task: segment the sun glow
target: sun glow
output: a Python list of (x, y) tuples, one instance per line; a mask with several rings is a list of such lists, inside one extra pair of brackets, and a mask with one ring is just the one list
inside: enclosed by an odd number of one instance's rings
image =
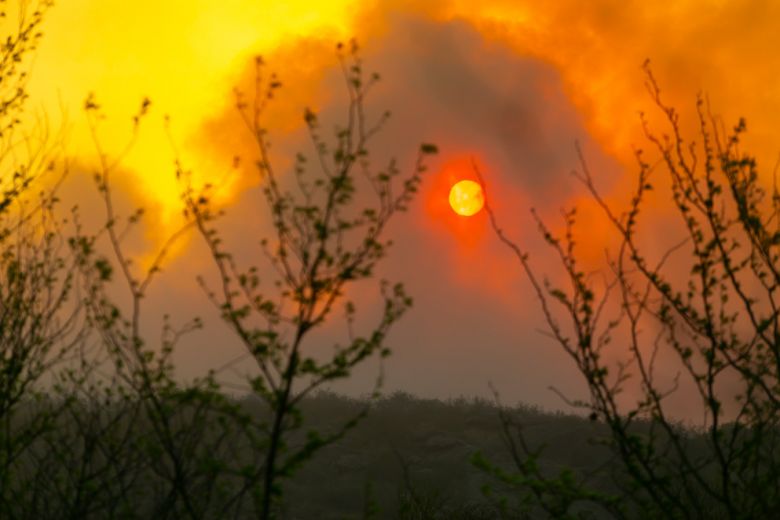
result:
[(449, 202), (454, 212), (459, 215), (469, 217), (474, 215), (480, 211), (484, 205), (484, 197), (481, 185), (474, 181), (468, 180), (462, 180), (453, 185), (450, 191), (449, 198)]

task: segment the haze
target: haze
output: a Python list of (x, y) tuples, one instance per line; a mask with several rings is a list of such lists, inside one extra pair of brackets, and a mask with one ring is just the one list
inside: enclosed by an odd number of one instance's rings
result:
[[(747, 143), (762, 164), (774, 164), (779, 148), (772, 136), (780, 110), (778, 31), (779, 4), (768, 2), (594, 2), (467, 1), (397, 1), (351, 2), (169, 1), (72, 0), (50, 11), (29, 90), (39, 109), (49, 115), (51, 127), (65, 126), (74, 171), (62, 195), (77, 199), (97, 226), (101, 215), (90, 173), (96, 158), (80, 107), (92, 91), (107, 116), (100, 138), (116, 153), (130, 137), (130, 120), (145, 95), (152, 99), (152, 110), (116, 181), (123, 207), (145, 206), (149, 213), (133, 251), (140, 257), (150, 254), (178, 226), (181, 209), (174, 173), (174, 145), (198, 182), (220, 182), (219, 202), (228, 212), (219, 227), (238, 258), (262, 260), (256, 241), (268, 231), (267, 212), (260, 206), (250, 141), (234, 110), (233, 86), (249, 90), (258, 53), (284, 83), (267, 118), (279, 167), (288, 169), (295, 152), (309, 146), (302, 129), (304, 106), (318, 107), (325, 122), (340, 116), (346, 100), (334, 50), (336, 42), (355, 37), (362, 46), (366, 68), (383, 76), (368, 106), (377, 117), (387, 108), (393, 115), (373, 146), (377, 162), (394, 155), (402, 167), (411, 167), (419, 142), (436, 142), (441, 153), (430, 167), (412, 210), (395, 221), (391, 230), (395, 243), (379, 275), (405, 283), (416, 304), (388, 338), (394, 354), (384, 363), (384, 392), (402, 390), (428, 397), (490, 396), (489, 381), (508, 403), (520, 401), (555, 409), (566, 405), (549, 385), (574, 398), (586, 397), (570, 359), (544, 334), (542, 316), (517, 263), (490, 231), (484, 214), (464, 222), (448, 210), (447, 195), (453, 178), (469, 174), (474, 159), (492, 186), (488, 193), (505, 230), (528, 249), (543, 273), (550, 262), (528, 210), (535, 206), (542, 216), (558, 224), (560, 207), (581, 206), (581, 226), (589, 232), (584, 255), (597, 266), (611, 237), (569, 171), (578, 166), (575, 143), (579, 142), (604, 192), (613, 201), (624, 200), (635, 170), (631, 146), (645, 146), (637, 113), (647, 110), (651, 124), (658, 121), (643, 83), (642, 63), (648, 58), (669, 102), (683, 110), (684, 128), (692, 127), (695, 95), (702, 90), (727, 125), (744, 115), (750, 126)], [(179, 376), (187, 379), (222, 366), (220, 378), (240, 388), (241, 374), (252, 369), (194, 280), (199, 274), (214, 278), (213, 264), (197, 236), (181, 242), (150, 294), (148, 315), (169, 313), (179, 322), (197, 314), (205, 319), (206, 329), (187, 338), (176, 357)], [(380, 367), (371, 365), (335, 389), (356, 395), (370, 391)], [(376, 313), (376, 288), (364, 283), (353, 294), (369, 321)], [(321, 336), (323, 343), (345, 333), (336, 315)], [(658, 230), (663, 229), (664, 201), (656, 200)], [(675, 240), (658, 232), (653, 235), (659, 249)], [(164, 116), (170, 116), (172, 143), (165, 131)], [(681, 398), (676, 411), (684, 415), (687, 403)], [(238, 170), (232, 167), (236, 156), (243, 157)]]

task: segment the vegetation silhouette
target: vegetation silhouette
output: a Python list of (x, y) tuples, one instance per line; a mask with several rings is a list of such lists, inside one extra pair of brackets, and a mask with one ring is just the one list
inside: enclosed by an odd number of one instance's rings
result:
[[(368, 334), (358, 335), (352, 331), (357, 309), (352, 301), (344, 301), (344, 292), (351, 283), (373, 278), (375, 266), (385, 255), (390, 242), (384, 237), (386, 225), (395, 214), (406, 210), (420, 184), (426, 155), (436, 153), (436, 146), (423, 143), (411, 173), (404, 176), (394, 160), (379, 170), (371, 163), (370, 144), (390, 116), (387, 112), (373, 122), (364, 107), (368, 94), (379, 79), (378, 73), (366, 78), (355, 40), (346, 49), (339, 43), (336, 51), (350, 99), (343, 122), (336, 125), (334, 144), (329, 144), (322, 134), (317, 113), (307, 107), (304, 118), (314, 150), (314, 161), (299, 153), (296, 158), (293, 185), (286, 185), (276, 172), (270, 156), (267, 131), (262, 122), (264, 111), (281, 84), (273, 74), (264, 82), (262, 58), (256, 58), (256, 87), (250, 102), (240, 93), (236, 92), (236, 107), (257, 145), (257, 163), (263, 193), (276, 236), (261, 239), (264, 255), (277, 274), (273, 288), (261, 287), (260, 273), (265, 271), (256, 265), (242, 270), (229, 252), (225, 251), (213, 221), (219, 215), (210, 207), (210, 185), (197, 192), (188, 184), (184, 194), (185, 209), (208, 246), (219, 273), (220, 289), (213, 290), (200, 280), (209, 297), (256, 363), (260, 374), (249, 381), (254, 394), (267, 405), (273, 419), (256, 424), (253, 439), (257, 451), (265, 454), (262, 463), (245, 469), (252, 479), (262, 483), (253, 495), (260, 518), (270, 518), (274, 500), (281, 495), (280, 482), (323, 447), (337, 440), (367, 412), (367, 407), (329, 434), (308, 430), (305, 441), (294, 447), (288, 443), (289, 434), (299, 429), (303, 423), (299, 405), (306, 396), (327, 383), (349, 376), (354, 367), (375, 355), (386, 357), (391, 351), (383, 344), (388, 331), (413, 303), (401, 284), (380, 283), (384, 303), (381, 319)], [(337, 305), (343, 305), (350, 332), (345, 345), (335, 344), (329, 357), (306, 349), (306, 341), (312, 331), (327, 322)], [(181, 180), (190, 178), (181, 168), (176, 173)], [(360, 193), (370, 194), (374, 201), (365, 203)]]
[[(664, 103), (657, 83), (647, 68), (648, 91), (670, 127), (659, 137), (642, 119), (646, 136), (661, 160), (653, 165), (637, 151), (638, 183), (625, 211), (607, 204), (582, 154), (578, 177), (616, 231), (620, 244), (608, 262), (609, 282), (601, 286), (583, 269), (575, 243), (575, 212), (566, 213), (563, 237), (537, 218), (542, 235), (560, 258), (568, 288), (556, 286), (536, 273), (526, 252), (504, 234), (488, 204), (493, 230), (517, 256), (532, 282), (554, 337), (576, 364), (590, 390), (590, 401), (574, 402), (590, 419), (466, 399), (445, 403), (398, 394), (358, 401), (320, 391), (368, 360), (389, 355), (385, 336), (413, 303), (400, 284), (378, 282), (383, 304), (379, 321), (362, 335), (352, 330), (358, 309), (344, 298), (346, 289), (357, 281), (371, 281), (388, 250), (387, 224), (412, 202), (434, 145), (422, 144), (415, 164), (405, 175), (394, 161), (378, 169), (371, 163), (373, 139), (388, 119), (386, 114), (372, 121), (366, 103), (379, 76), (366, 74), (356, 43), (336, 49), (349, 101), (333, 138), (324, 137), (316, 111), (303, 113), (313, 151), (298, 155), (291, 175), (279, 175), (268, 152), (269, 133), (262, 116), (282, 84), (257, 58), (255, 92), (236, 95), (236, 108), (255, 143), (261, 190), (274, 235), (262, 241), (261, 261), (235, 257), (219, 238), (222, 210), (214, 205), (212, 186), (195, 186), (180, 157), (173, 172), (181, 182), (184, 223), (162, 245), (147, 267), (128, 254), (127, 240), (144, 218), (143, 208), (123, 214), (112, 184), (152, 105), (142, 99), (123, 152), (109, 155), (100, 135), (104, 115), (96, 94), (88, 96), (83, 107), (95, 147), (93, 171), (104, 219), (92, 230), (76, 205), (64, 211), (59, 189), (70, 168), (60, 135), (50, 130), (45, 117), (30, 117), (25, 81), (50, 1), (19, 0), (2, 18), (4, 43), (0, 51), (0, 519), (155, 518), (402, 518), (406, 519), (563, 518), (772, 518), (778, 516), (778, 394), (780, 370), (780, 326), (777, 305), (780, 192), (764, 188), (754, 159), (740, 150), (744, 121), (728, 132), (700, 98), (698, 144), (683, 137), (677, 112)], [(229, 396), (218, 380), (216, 370), (187, 383), (175, 378), (174, 354), (181, 342), (203, 326), (197, 318), (178, 325), (165, 315), (158, 335), (150, 337), (145, 301), (176, 240), (195, 232), (211, 253), (218, 284), (198, 280), (213, 305), (257, 367), (246, 397)], [(643, 251), (639, 224), (659, 170), (663, 170), (685, 240), (657, 258)], [(697, 428), (683, 426), (670, 416), (667, 406), (675, 388), (658, 383), (654, 359), (661, 348), (675, 355), (688, 384), (698, 392), (705, 421)], [(326, 354), (308, 349), (313, 334), (334, 317), (343, 306), (350, 334)], [(609, 365), (604, 354), (609, 345), (627, 345), (632, 365)], [(639, 381), (640, 398), (628, 408), (619, 398), (631, 381)], [(668, 269), (675, 256), (686, 257), (688, 272)]]
[[(606, 445), (620, 463), (620, 470), (612, 474), (618, 492), (607, 495), (582, 484), (565, 471), (555, 477), (538, 470), (539, 452), (530, 448), (510, 419), (504, 416), (504, 431), (516, 464), (516, 473), (505, 473), (481, 458), (479, 464), (505, 482), (515, 486), (553, 517), (576, 518), (578, 503), (597, 504), (607, 518), (773, 518), (780, 514), (778, 400), (780, 384), (780, 325), (776, 293), (780, 283), (778, 268), (780, 257), (780, 197), (776, 183), (768, 193), (753, 157), (739, 148), (746, 126), (742, 119), (728, 132), (701, 95), (697, 99), (698, 137), (684, 137), (678, 112), (664, 102), (648, 61), (645, 65), (647, 91), (669, 127), (659, 136), (641, 115), (644, 134), (660, 160), (648, 160), (642, 149), (635, 152), (638, 171), (634, 190), (626, 209), (615, 208), (604, 199), (581, 151), (579, 170), (573, 173), (597, 203), (619, 239), (618, 249), (608, 256), (605, 283), (585, 269), (576, 245), (575, 210), (565, 212), (564, 229), (560, 237), (533, 212), (543, 238), (559, 257), (566, 286), (557, 285), (534, 269), (528, 254), (504, 233), (488, 204), (494, 234), (515, 254), (532, 284), (547, 321), (549, 333), (575, 363), (589, 389), (590, 400), (570, 402), (610, 429)], [(676, 213), (680, 243), (659, 255), (642, 245), (641, 221), (653, 189), (665, 182)], [(680, 385), (687, 384), (700, 397), (701, 425), (684, 425), (669, 412), (669, 402)], [(672, 383), (661, 383), (655, 362), (660, 352), (673, 354), (681, 371)], [(629, 360), (609, 363), (605, 354), (616, 347), (628, 352)], [(632, 388), (640, 397), (627, 403), (622, 397)]]

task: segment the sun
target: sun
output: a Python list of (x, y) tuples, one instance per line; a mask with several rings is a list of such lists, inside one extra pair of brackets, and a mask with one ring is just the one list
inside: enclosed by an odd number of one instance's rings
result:
[(452, 186), (449, 195), (449, 202), (454, 212), (459, 215), (469, 217), (474, 215), (480, 211), (484, 205), (484, 196), (482, 188), (479, 183), (469, 180), (461, 180)]

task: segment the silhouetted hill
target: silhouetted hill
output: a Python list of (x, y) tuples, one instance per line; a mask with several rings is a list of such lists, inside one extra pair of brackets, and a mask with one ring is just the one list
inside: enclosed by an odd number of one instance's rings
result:
[[(368, 415), (342, 439), (322, 451), (285, 485), (286, 509), (290, 519), (324, 519), (364, 518), (367, 503), (372, 502), (379, 508), (376, 518), (496, 518), (496, 510), (480, 489), (486, 485), (501, 490), (495, 479), (470, 463), (474, 454), (480, 452), (492, 462), (510, 471), (514, 469), (510, 451), (503, 439), (499, 410), (493, 403), (478, 399), (459, 399), (444, 402), (397, 393), (373, 404)], [(519, 405), (510, 411), (533, 449), (545, 446), (540, 459), (541, 470), (551, 476), (566, 466), (583, 473), (604, 464), (609, 455), (605, 448), (590, 441), (606, 433), (604, 426), (578, 416), (547, 412)], [(328, 431), (366, 407), (365, 402), (331, 394), (319, 394), (305, 403), (304, 410), (307, 425)], [(414, 512), (427, 507), (428, 513)]]
[[(550, 500), (567, 499), (565, 510), (575, 515), (586, 509), (593, 514), (582, 518), (600, 518), (598, 506), (583, 497), (575, 488), (584, 478), (588, 489), (625, 496), (637, 493), (620, 462), (601, 441), (608, 437), (607, 425), (578, 416), (548, 412), (522, 405), (502, 410), (491, 402), (478, 399), (459, 399), (443, 402), (399, 393), (371, 402), (321, 392), (301, 402), (302, 428), (291, 431), (288, 455), (305, 446), (308, 432), (316, 431), (325, 439), (368, 408), (366, 416), (335, 442), (322, 448), (283, 481), (282, 520), (391, 519), (414, 520), (482, 520), (500, 518), (549, 518), (536, 504), (525, 508), (529, 513), (499, 517), (496, 500), (505, 497), (515, 507), (533, 492), (547, 489)], [(263, 468), (263, 443), (249, 444), (248, 435), (261, 435), (269, 418), (267, 406), (255, 397), (237, 398), (205, 393), (198, 399), (187, 391), (158, 402), (172, 414), (167, 427), (175, 446), (160, 446), (159, 419), (156, 424), (146, 403), (132, 396), (101, 401), (85, 398), (68, 400), (43, 398), (27, 404), (15, 419), (41, 431), (38, 437), (30, 437), (14, 474), (8, 476), (16, 491), (6, 506), (13, 514), (8, 518), (163, 518), (158, 512), (171, 494), (169, 453), (176, 454), (184, 476), (182, 486), (190, 495), (197, 517), (208, 518), (252, 517), (253, 472)], [(528, 452), (538, 452), (538, 473), (530, 471), (531, 479), (519, 478), (518, 464), (526, 464), (523, 451), (517, 447), (518, 460), (513, 459), (501, 413), (522, 430)], [(706, 437), (681, 429), (677, 434), (689, 455), (699, 461), (706, 452)], [(510, 487), (472, 462), (477, 453), (519, 486)], [(636, 421), (630, 433), (638, 438), (650, 434), (649, 423)], [(658, 443), (659, 454), (674, 466), (675, 452)], [(168, 518), (183, 518), (181, 510), (172, 507)], [(629, 504), (628, 517), (639, 516), (638, 506)], [(710, 507), (703, 495), (698, 507)], [(572, 478), (557, 478), (570, 469)], [(704, 465), (702, 472), (718, 469)]]

